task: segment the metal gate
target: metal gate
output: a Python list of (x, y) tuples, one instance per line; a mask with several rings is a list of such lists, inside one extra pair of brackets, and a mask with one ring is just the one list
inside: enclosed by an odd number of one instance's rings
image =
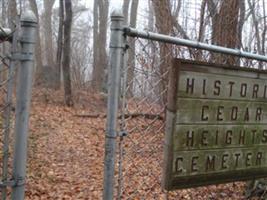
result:
[[(242, 51), (237, 49), (233, 49), (181, 39), (160, 34), (135, 29), (128, 27), (123, 27), (123, 17), (119, 11), (114, 11), (111, 17), (110, 59), (109, 68), (109, 80), (108, 107), (105, 150), (104, 177), (104, 188), (103, 199), (177, 199), (181, 196), (176, 192), (168, 192), (161, 189), (161, 175), (163, 160), (164, 124), (166, 104), (165, 103), (168, 81), (169, 66), (173, 57), (192, 59), (200, 61), (207, 61), (211, 62), (210, 57), (211, 53), (222, 56), (221, 63), (224, 64), (230, 59), (236, 59), (236, 63), (241, 66), (253, 66), (257, 68), (265, 69), (266, 65), (267, 57)], [(196, 193), (199, 189), (195, 189)]]
[[(26, 169), (27, 141), (28, 127), (29, 111), (31, 95), (31, 91), (33, 67), (33, 58), (35, 38), (35, 30), (37, 25), (37, 21), (33, 13), (30, 11), (24, 14), (20, 19), (16, 20), (16, 26), (15, 30), (0, 28), (1, 51), (0, 58), (0, 127), (1, 135), (0, 139), (1, 145), (1, 167), (0, 171), (2, 176), (0, 184), (1, 192), (1, 199), (4, 200), (10, 197), (15, 200), (20, 199), (24, 199), (24, 193)], [(14, 92), (15, 86), (16, 88), (16, 92)]]

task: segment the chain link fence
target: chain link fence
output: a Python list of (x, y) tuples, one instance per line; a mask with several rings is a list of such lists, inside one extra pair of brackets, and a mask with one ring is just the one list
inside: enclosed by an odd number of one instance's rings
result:
[[(35, 32), (37, 24), (35, 16), (31, 11), (27, 11), (25, 14), (17, 18), (14, 30), (4, 28), (0, 28), (0, 45), (1, 49), (0, 56), (0, 128), (1, 160), (0, 165), (1, 179), (0, 183), (1, 195), (1, 199), (3, 200), (11, 198), (15, 200), (24, 199), (25, 180), (26, 170), (27, 147), (28, 129), (29, 112), (31, 93), (33, 66), (34, 47), (35, 41)], [(14, 91), (16, 87), (16, 92)]]
[[(11, 134), (14, 127), (14, 119), (15, 115), (14, 110), (13, 98), (16, 67), (16, 62), (12, 58), (12, 54), (16, 52), (18, 43), (18, 25), (17, 28), (14, 32), (10, 33), (3, 29), (1, 29), (2, 33), (5, 35), (0, 43), (1, 47), (0, 64), (0, 106), (0, 120), (1, 142), (1, 154), (2, 160), (1, 164), (2, 184), (3, 182), (2, 189), (2, 194), (1, 192), (2, 199), (6, 199), (7, 195), (7, 186), (5, 185), (11, 178), (11, 159), (12, 161), (11, 155), (12, 155), (10, 151), (12, 143), (11, 138), (14, 139), (14, 138)], [(12, 37), (12, 42), (10, 41)]]
[[(122, 86), (120, 110), (121, 110), (120, 125), (119, 156), (118, 163), (119, 171), (118, 180), (119, 184), (118, 191), (118, 199), (133, 199), (137, 197), (141, 199), (157, 199), (164, 194), (161, 188), (161, 175), (163, 155), (163, 148), (165, 109), (165, 99), (167, 92), (166, 86), (168, 82), (168, 67), (164, 70), (161, 69), (162, 64), (166, 63), (167, 59), (173, 55), (167, 53), (165, 61), (159, 58), (159, 45), (151, 41), (147, 41), (140, 39), (134, 39), (134, 41), (129, 41), (129, 44), (135, 44), (135, 46), (129, 46), (128, 50), (128, 60), (122, 72)], [(166, 45), (166, 47), (169, 51), (171, 47)]]
[[(182, 198), (185, 193), (178, 191), (169, 192), (162, 189), (161, 184), (162, 180), (163, 158), (165, 123), (165, 115), (167, 91), (169, 71), (172, 64), (172, 58), (178, 58), (192, 60), (199, 62), (206, 62), (226, 65), (234, 65), (262, 69), (266, 69), (266, 64), (261, 56), (255, 60), (254, 55), (241, 58), (242, 51), (231, 49), (230, 55), (219, 53), (227, 48), (218, 50), (220, 51), (211, 52), (204, 48), (196, 48), (181, 46), (178, 44), (170, 42), (165, 42), (161, 40), (149, 39), (151, 33), (139, 33), (137, 29), (132, 31), (136, 34), (127, 33), (127, 29), (124, 29), (124, 35), (126, 38), (126, 43), (121, 53), (122, 57), (120, 72), (120, 92), (118, 112), (118, 133), (116, 152), (114, 196), (117, 199), (175, 199)], [(192, 190), (195, 196), (203, 197), (198, 187), (190, 190)], [(233, 183), (231, 191), (234, 193), (237, 186)], [(213, 196), (208, 194), (205, 197), (209, 198)], [(112, 28), (110, 29), (117, 31), (120, 29)], [(111, 45), (111, 49), (116, 47)], [(107, 195), (105, 199), (110, 199)]]
[[(165, 117), (166, 101), (169, 70), (172, 63), (172, 58), (194, 59), (200, 62), (211, 62), (211, 53), (206, 51), (198, 51), (192, 48), (187, 48), (176, 45), (172, 45), (164, 43), (136, 38), (131, 42), (132, 38), (130, 38), (128, 44), (134, 44), (134, 46), (129, 45), (127, 50), (128, 58), (121, 75), (122, 79), (119, 120), (120, 132), (120, 138), (118, 142), (118, 186), (117, 199), (177, 199), (179, 197), (179, 192), (170, 192), (164, 191), (161, 187), (162, 178), (163, 160), (164, 135), (165, 131)], [(235, 59), (235, 63), (242, 66), (265, 69), (267, 63), (264, 63), (243, 58), (224, 56), (219, 64), (226, 64), (231, 59)], [(213, 56), (221, 56), (219, 53)]]

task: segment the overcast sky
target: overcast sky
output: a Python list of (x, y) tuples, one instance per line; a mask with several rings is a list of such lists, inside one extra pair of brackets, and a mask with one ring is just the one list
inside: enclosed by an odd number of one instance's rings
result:
[[(114, 10), (113, 9), (117, 8), (121, 9), (122, 8), (123, 0), (111, 0), (110, 3), (110, 10)], [(84, 0), (88, 6), (89, 5), (92, 9), (93, 7), (94, 1), (93, 0), (89, 0), (88, 2), (88, 0)]]

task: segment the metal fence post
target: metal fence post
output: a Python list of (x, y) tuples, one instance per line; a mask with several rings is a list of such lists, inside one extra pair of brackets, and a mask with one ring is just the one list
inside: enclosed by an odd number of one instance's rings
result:
[(119, 100), (120, 82), (120, 71), (123, 51), (124, 47), (123, 42), (123, 21), (124, 19), (122, 13), (118, 10), (114, 10), (111, 15), (111, 24), (110, 49), (108, 87), (108, 99), (107, 122), (106, 126), (105, 147), (104, 174), (104, 183), (103, 200), (113, 200), (114, 177), (115, 165), (116, 149), (117, 127), (117, 117)]
[(21, 48), (19, 56), (20, 62), (21, 64), (18, 70), (18, 78), (16, 96), (17, 97), (16, 102), (15, 125), (15, 145), (13, 167), (13, 172), (12, 177), (14, 181), (14, 185), (12, 188), (12, 196), (11, 194), (13, 200), (23, 200), (24, 198), (25, 183), (26, 169), (27, 149), (28, 129), (29, 116), (31, 96), (32, 87), (33, 71), (33, 62), (35, 38), (37, 23), (37, 19), (32, 11), (27, 11), (22, 15), (21, 20), (21, 34), (20, 36)]

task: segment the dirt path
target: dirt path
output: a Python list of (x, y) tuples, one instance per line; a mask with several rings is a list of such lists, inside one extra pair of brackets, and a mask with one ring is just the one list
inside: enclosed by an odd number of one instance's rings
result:
[[(38, 101), (34, 101), (32, 106), (30, 132), (28, 164), (26, 192), (26, 199), (88, 199), (93, 200), (102, 199), (102, 189), (104, 145), (104, 131), (105, 119), (101, 118), (87, 118), (75, 117), (75, 113), (87, 111), (83, 109), (69, 109), (58, 103), (45, 103)], [(232, 183), (217, 186), (213, 186), (179, 191), (169, 195), (170, 199), (190, 199), (194, 200), (203, 199), (215, 199), (244, 199), (243, 193), (244, 187), (244, 183)], [(153, 199), (164, 199), (164, 196), (159, 187), (153, 191), (159, 191), (159, 195), (153, 194)], [(133, 189), (136, 186), (132, 185)], [(138, 197), (133, 199), (139, 199)]]
[(104, 121), (96, 119), (85, 119), (74, 117), (73, 114), (74, 110), (64, 108), (63, 106), (57, 105), (34, 104), (33, 105), (31, 119), (31, 133), (29, 143), (28, 173), (27, 190), (26, 195), (28, 199), (99, 199), (101, 196), (102, 184), (103, 150), (104, 138), (103, 133)]

